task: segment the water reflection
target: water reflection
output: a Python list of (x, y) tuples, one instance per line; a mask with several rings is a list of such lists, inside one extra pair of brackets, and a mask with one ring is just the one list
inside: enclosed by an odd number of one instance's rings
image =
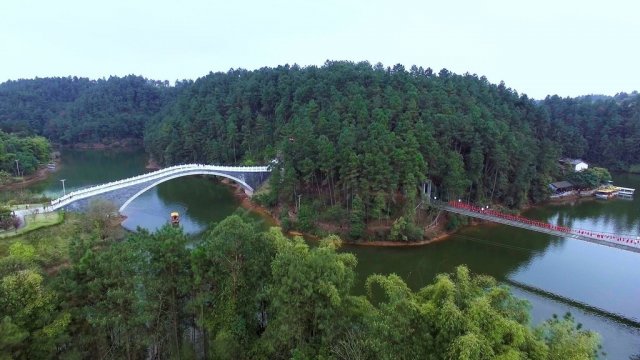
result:
[(62, 185), (60, 180), (66, 179), (65, 183), (66, 191), (69, 192), (92, 185), (96, 185), (145, 173), (146, 154), (139, 148), (99, 150), (65, 149), (61, 149), (61, 163), (55, 171), (45, 180), (29, 186), (30, 191), (43, 193), (48, 196), (55, 197), (62, 195)]
[(194, 234), (204, 231), (211, 222), (219, 222), (239, 208), (239, 202), (233, 195), (229, 187), (218, 182), (215, 177), (208, 177), (190, 176), (175, 179), (162, 183), (139, 196), (124, 210), (124, 214), (127, 218), (123, 225), (127, 229), (134, 229), (139, 226), (153, 231), (167, 223), (171, 212), (178, 211), (181, 217), (180, 224), (187, 233)]

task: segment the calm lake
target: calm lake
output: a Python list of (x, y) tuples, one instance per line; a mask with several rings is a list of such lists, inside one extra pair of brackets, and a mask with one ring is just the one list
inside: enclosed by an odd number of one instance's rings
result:
[[(510, 286), (516, 295), (531, 301), (533, 322), (538, 323), (556, 314), (561, 315), (569, 311), (586, 328), (597, 331), (602, 335), (604, 348), (608, 359), (627, 359), (631, 356), (640, 354), (640, 254), (584, 242), (569, 238), (560, 238), (502, 225), (485, 225), (465, 228), (444, 241), (426, 246), (403, 248), (344, 247), (344, 251), (354, 252), (358, 259), (358, 282), (356, 291), (362, 293), (365, 277), (374, 273), (388, 274), (395, 273), (403, 277), (413, 289), (417, 289), (432, 281), (435, 274), (452, 271), (459, 264), (466, 264), (473, 272), (487, 274)], [(202, 177), (189, 177), (168, 181), (148, 191), (133, 201), (124, 212), (128, 219), (122, 225), (133, 231), (138, 226), (152, 230), (166, 223), (171, 211), (180, 211), (182, 225), (188, 233), (200, 233), (210, 222), (217, 222), (236, 211), (244, 212), (229, 187)], [(62, 165), (47, 180), (29, 187), (51, 196), (62, 194), (62, 178), (67, 191), (145, 173), (146, 157), (142, 150), (66, 150), (62, 150)], [(615, 199), (607, 200), (583, 199), (574, 202), (541, 206), (527, 211), (523, 216), (561, 225), (598, 231), (637, 235), (640, 230), (640, 193), (632, 200)], [(640, 175), (614, 175), (615, 185), (640, 189)]]

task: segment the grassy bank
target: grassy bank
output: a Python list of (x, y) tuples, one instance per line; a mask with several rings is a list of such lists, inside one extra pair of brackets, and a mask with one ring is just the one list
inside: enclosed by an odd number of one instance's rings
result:
[(20, 233), (16, 236), (12, 230), (12, 237), (0, 238), (0, 258), (7, 256), (10, 248), (12, 244), (17, 243), (33, 246), (35, 250), (36, 257), (35, 261), (43, 270), (47, 271), (67, 262), (69, 254), (69, 245), (73, 238), (78, 238), (79, 230), (79, 217), (74, 214), (67, 214), (65, 215), (53, 213), (46, 217), (38, 215), (38, 224), (42, 224), (36, 228), (36, 222), (29, 231)]
[(26, 225), (18, 230), (12, 230), (4, 231), (0, 232), (0, 239), (5, 238), (23, 235), (35, 230), (55, 225), (62, 223), (64, 219), (64, 214), (57, 212), (47, 213), (40, 214), (26, 215), (25, 218)]

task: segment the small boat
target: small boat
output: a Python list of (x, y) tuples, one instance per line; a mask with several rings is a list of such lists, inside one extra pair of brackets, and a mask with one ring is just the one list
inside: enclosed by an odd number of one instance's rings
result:
[(595, 192), (595, 197), (599, 199), (608, 199), (613, 197), (617, 195), (618, 194), (618, 190), (614, 188), (607, 188), (605, 189), (600, 189)]
[(170, 221), (172, 225), (179, 225), (179, 221), (180, 221), (179, 217), (179, 213), (177, 212), (172, 212), (170, 215)]

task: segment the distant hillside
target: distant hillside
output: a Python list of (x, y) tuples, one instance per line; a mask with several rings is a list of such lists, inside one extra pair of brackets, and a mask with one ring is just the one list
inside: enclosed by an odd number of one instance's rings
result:
[(51, 78), (11, 81), (0, 84), (0, 127), (3, 131), (43, 135), (55, 142), (64, 144), (109, 142), (115, 139), (132, 138), (142, 139), (144, 124), (174, 98), (175, 90), (166, 82), (154, 81), (131, 75), (123, 78), (111, 77), (106, 80), (91, 80), (84, 78)]
[(70, 78), (38, 78), (31, 80), (10, 81), (0, 84), (0, 126), (3, 130), (11, 132), (20, 132), (42, 134), (47, 121), (59, 115), (85, 91), (91, 86), (91, 81), (87, 79), (68, 77)]
[(636, 91), (630, 94), (620, 93), (613, 97), (601, 96), (584, 96), (576, 98), (560, 98), (556, 96), (548, 97), (540, 104), (547, 111), (557, 129), (559, 141), (562, 146), (564, 155), (575, 158), (579, 158), (617, 170), (628, 171), (631, 166), (640, 166), (640, 96)]

